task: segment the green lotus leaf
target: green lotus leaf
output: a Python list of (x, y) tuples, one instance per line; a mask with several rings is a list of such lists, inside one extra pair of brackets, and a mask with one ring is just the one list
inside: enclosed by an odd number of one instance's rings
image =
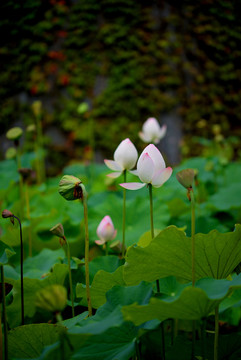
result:
[(41, 323), (43, 324), (35, 324), (20, 326), (11, 330), (8, 335), (9, 347), (9, 354), (10, 358), (14, 358), (31, 359), (35, 358), (40, 355), (44, 347), (53, 343), (57, 341), (60, 335), (66, 331), (65, 327), (59, 325), (47, 324)]
[[(68, 266), (65, 264), (56, 264), (53, 269), (49, 276), (41, 280), (36, 279), (24, 278), (23, 285), (24, 283), (24, 313), (25, 317), (32, 318), (36, 311), (35, 298), (36, 300), (36, 293), (40, 290), (49, 285), (56, 284), (63, 285), (68, 271)], [(21, 321), (21, 281), (16, 279), (13, 283), (13, 295), (14, 293), (13, 301), (7, 308), (7, 314), (9, 323), (11, 328), (19, 325)]]
[[(178, 229), (174, 226), (170, 226), (161, 232), (152, 240), (148, 246), (144, 247), (133, 245), (127, 251), (126, 258), (126, 262), (123, 269), (123, 278), (127, 285), (133, 285), (137, 284), (141, 281), (151, 281), (168, 276), (175, 276), (186, 281), (191, 281), (192, 274), (191, 253), (191, 238), (187, 237), (184, 232)], [(241, 261), (241, 225), (237, 225), (235, 231), (224, 234), (214, 230), (207, 234), (195, 234), (195, 274), (196, 280), (205, 277), (212, 277), (217, 279), (226, 278), (235, 268)]]
[(15, 251), (10, 247), (4, 243), (0, 240), (0, 266), (4, 265), (8, 263), (8, 259), (15, 254)]
[(170, 283), (171, 292), (167, 291), (170, 294), (162, 294), (160, 298), (151, 298), (148, 305), (141, 305), (133, 304), (122, 308), (123, 315), (126, 321), (132, 321), (137, 326), (147, 321), (157, 319), (161, 321), (170, 318), (189, 320), (198, 320), (211, 314), (214, 310), (225, 298), (229, 297), (233, 290), (241, 288), (241, 274), (231, 281), (222, 279), (220, 280), (209, 278), (199, 280), (194, 287), (189, 284), (179, 284), (176, 280), (171, 277), (167, 279), (161, 279), (160, 284), (162, 290), (162, 280), (166, 283), (164, 287), (167, 288), (167, 284)]

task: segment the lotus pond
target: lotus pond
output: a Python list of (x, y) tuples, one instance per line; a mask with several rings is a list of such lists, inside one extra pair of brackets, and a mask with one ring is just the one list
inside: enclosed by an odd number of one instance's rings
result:
[[(66, 167), (58, 177), (48, 178), (39, 185), (20, 177), (15, 160), (0, 161), (0, 195), (1, 211), (5, 211), (0, 226), (1, 299), (2, 303), (1, 328), (2, 359), (93, 359), (97, 360), (160, 359), (172, 360), (203, 359), (241, 359), (241, 276), (240, 272), (241, 254), (241, 201), (241, 168), (238, 162), (222, 164), (217, 157), (204, 158), (193, 158), (174, 168), (171, 177), (160, 187), (145, 186), (137, 191), (124, 190), (119, 184), (140, 181), (135, 175), (125, 171), (117, 178), (108, 178), (109, 170), (105, 164), (85, 165), (76, 162)], [(196, 199), (193, 207), (189, 191), (181, 186), (176, 176), (182, 169), (194, 169), (195, 175), (191, 194)], [(21, 158), (23, 168), (30, 168), (33, 154), (26, 154)], [(74, 180), (73, 185), (63, 182), (68, 179), (80, 179), (78, 192)], [(72, 199), (66, 199), (66, 190), (74, 194)], [(142, 182), (148, 182), (143, 175)]]

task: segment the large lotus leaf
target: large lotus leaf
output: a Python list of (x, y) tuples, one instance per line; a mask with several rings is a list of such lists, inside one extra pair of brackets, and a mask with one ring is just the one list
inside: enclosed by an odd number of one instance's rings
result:
[(233, 182), (226, 186), (227, 187), (222, 187), (220, 191), (211, 196), (209, 200), (210, 205), (209, 206), (218, 210), (219, 211), (226, 211), (233, 208), (239, 208), (240, 210), (241, 205), (239, 196), (236, 194), (240, 194), (241, 190), (241, 184), (240, 182), (234, 183)]
[[(41, 280), (35, 279), (24, 278), (24, 313), (25, 317), (32, 318), (36, 311), (35, 300), (36, 292), (45, 287), (52, 284), (59, 284), (63, 285), (66, 276), (68, 272), (68, 266), (65, 264), (56, 264), (53, 269), (49, 276)], [(13, 301), (7, 308), (7, 314), (9, 323), (11, 328), (19, 325), (21, 321), (21, 280), (15, 280), (13, 284), (13, 292), (14, 296)], [(5, 280), (8, 281), (8, 279)]]
[(10, 247), (4, 243), (0, 240), (0, 266), (4, 265), (8, 263), (8, 259), (13, 255), (15, 254), (15, 251)]
[(103, 270), (107, 272), (114, 272), (123, 262), (123, 261), (119, 259), (119, 257), (112, 255), (108, 255), (110, 256), (100, 256), (95, 258), (90, 262), (89, 267), (90, 278), (90, 282), (92, 282), (95, 275), (99, 270)]
[[(97, 272), (95, 276), (91, 285), (90, 291), (91, 297), (91, 301), (93, 308), (98, 308), (106, 302), (106, 292), (116, 285), (126, 286), (126, 285), (123, 279), (123, 266), (120, 266), (115, 272), (111, 273), (101, 270)], [(76, 293), (77, 297), (82, 298), (80, 304), (87, 306), (86, 289), (84, 285), (78, 284), (76, 288)]]
[(64, 333), (66, 329), (60, 325), (47, 324), (43, 323), (41, 324), (35, 324), (20, 326), (11, 330), (8, 334), (9, 348), (9, 354), (10, 358), (14, 358), (31, 359), (35, 358), (41, 354), (45, 346), (55, 343), (59, 338), (60, 335)]
[[(137, 284), (141, 281), (151, 281), (168, 276), (175, 276), (190, 282), (192, 277), (191, 252), (191, 239), (185, 235), (185, 233), (174, 226), (170, 226), (161, 232), (153, 239), (147, 247), (133, 246), (128, 249), (123, 272), (124, 281), (129, 285), (133, 285)], [(222, 234), (215, 230), (207, 234), (195, 234), (195, 276), (197, 280), (204, 277), (226, 278), (241, 261), (241, 226), (237, 225), (234, 232)]]
[[(24, 277), (35, 279), (41, 279), (41, 277), (47, 274), (55, 264), (60, 262), (65, 256), (63, 248), (56, 250), (52, 250), (45, 248), (38, 255), (31, 257), (29, 257), (24, 261), (23, 268)], [(10, 267), (6, 267), (5, 276), (8, 278), (20, 279), (20, 267), (19, 265), (14, 269)]]
[[(143, 306), (135, 304), (123, 307), (122, 310), (124, 317), (126, 321), (132, 321), (137, 326), (147, 321), (155, 319), (164, 320), (168, 318), (172, 318), (188, 320), (197, 320), (206, 317), (212, 313), (216, 307), (236, 289), (241, 288), (241, 274), (231, 281), (229, 280), (218, 280), (210, 278), (198, 280), (194, 287), (189, 284), (181, 284), (176, 283), (176, 288), (175, 283), (171, 277), (163, 280), (167, 283), (170, 281), (170, 288), (172, 292), (168, 295), (163, 295), (159, 298), (151, 298), (149, 304)], [(166, 283), (164, 287), (168, 287)]]
[[(138, 330), (130, 323), (123, 323), (121, 326), (109, 328), (105, 332), (89, 337), (82, 347), (75, 351), (71, 358), (71, 359), (92, 360), (114, 360), (112, 359), (125, 360), (131, 358), (135, 350), (135, 342), (137, 335)], [(83, 334), (78, 334), (80, 335), (75, 335), (75, 341), (81, 341)]]

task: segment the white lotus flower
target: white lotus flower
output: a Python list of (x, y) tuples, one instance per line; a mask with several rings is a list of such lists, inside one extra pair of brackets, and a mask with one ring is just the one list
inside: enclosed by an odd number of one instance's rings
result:
[(170, 177), (172, 173), (172, 167), (166, 167), (165, 162), (160, 152), (154, 144), (149, 144), (143, 151), (138, 160), (137, 165), (137, 169), (135, 174), (138, 175), (142, 183), (135, 182), (131, 183), (123, 183), (119, 185), (125, 188), (131, 190), (137, 190), (143, 187), (147, 184), (151, 184), (153, 186), (157, 188), (163, 185)]
[(110, 217), (111, 216), (106, 215), (101, 221), (97, 229), (97, 234), (99, 238), (99, 240), (96, 240), (95, 243), (99, 245), (102, 245), (106, 243), (106, 242), (114, 239), (117, 233), (117, 231), (114, 227), (113, 223)]
[(156, 144), (165, 136), (167, 127), (165, 126), (167, 125), (160, 126), (159, 123), (156, 118), (150, 117), (152, 118), (148, 118), (144, 123), (142, 128), (142, 132), (139, 132), (139, 135), (142, 140), (147, 143), (154, 143)]
[(138, 153), (134, 145), (130, 140), (128, 137), (127, 139), (123, 140), (116, 149), (114, 153), (114, 160), (109, 160), (105, 159), (104, 161), (107, 167), (114, 171), (113, 173), (108, 174), (109, 177), (116, 178), (120, 176), (124, 170), (128, 170), (133, 169), (135, 165), (138, 157)]

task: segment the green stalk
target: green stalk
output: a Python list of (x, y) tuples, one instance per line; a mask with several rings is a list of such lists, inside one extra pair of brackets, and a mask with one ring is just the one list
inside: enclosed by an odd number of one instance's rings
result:
[(21, 275), (21, 322), (23, 326), (24, 324), (24, 296), (23, 279), (23, 246), (22, 229), (21, 222), (19, 218), (14, 215), (12, 217), (16, 219), (17, 219), (18, 222), (20, 227), (20, 248), (21, 248), (20, 253), (20, 257)]
[(189, 193), (190, 194), (191, 204), (191, 232), (192, 250), (192, 286), (196, 285), (195, 284), (195, 203), (193, 189), (191, 189)]
[[(125, 250), (125, 230), (126, 214), (126, 190), (127, 189), (123, 188), (123, 215), (122, 232), (122, 258), (124, 258)], [(124, 184), (126, 181), (126, 171), (125, 169), (123, 173), (124, 179)]]
[(74, 308), (74, 302), (73, 291), (72, 280), (71, 271), (70, 254), (70, 249), (68, 241), (66, 241), (67, 245), (67, 252), (68, 264), (69, 276), (70, 292), (71, 297), (72, 311), (72, 317), (76, 316), (75, 315)]
[[(192, 263), (192, 285), (194, 288), (195, 284), (195, 203), (193, 189), (192, 187), (188, 189), (188, 194), (190, 195), (191, 207), (191, 237), (192, 247), (191, 251)], [(196, 333), (196, 323), (194, 319), (192, 322), (192, 349), (191, 358), (194, 359), (195, 359), (195, 353)]]
[(206, 347), (206, 323), (207, 321), (205, 317), (202, 321), (201, 328), (201, 341), (202, 345), (201, 343), (202, 349), (202, 358), (205, 360), (206, 358), (206, 352), (207, 354)]
[(88, 221), (88, 213), (86, 196), (85, 194), (83, 197), (84, 214), (85, 232), (85, 263), (86, 291), (88, 307), (89, 316), (93, 316), (92, 315), (91, 297), (90, 294), (89, 275), (89, 240)]
[[(149, 183), (148, 186), (149, 190), (150, 206), (150, 214), (151, 230), (151, 234), (152, 240), (154, 237), (154, 228), (153, 211), (153, 203), (152, 188), (152, 184)], [(162, 346), (162, 360), (165, 360), (165, 335), (164, 328), (164, 324), (162, 321), (161, 326)], [(160, 288), (159, 279), (156, 280), (157, 293), (160, 293)]]
[[(41, 114), (39, 114), (36, 116), (36, 120), (37, 138), (38, 150), (37, 159), (38, 157), (39, 174), (38, 179), (40, 182), (41, 183), (45, 181), (45, 172), (44, 157), (42, 152), (43, 150), (43, 138), (41, 120)], [(41, 151), (41, 155), (40, 153)]]
[[(152, 184), (148, 184), (149, 191), (150, 205), (150, 214), (151, 230), (151, 236), (153, 240), (154, 237), (154, 228), (153, 211), (153, 203), (152, 188)], [(156, 282), (157, 291), (158, 293), (160, 292), (160, 288), (159, 279), (157, 279)]]
[(0, 315), (0, 360), (3, 360), (3, 340), (2, 327), (1, 316), (1, 312)]
[[(4, 359), (7, 360), (8, 360), (8, 330), (7, 326), (6, 307), (5, 291), (4, 272), (4, 268), (2, 264), (1, 267), (1, 274), (2, 292), (2, 314), (4, 329)], [(1, 327), (1, 331), (2, 333), (2, 329)]]
[(25, 199), (27, 215), (27, 219), (29, 220), (29, 229), (28, 233), (29, 241), (29, 256), (32, 257), (32, 235), (31, 230), (30, 209), (29, 196), (28, 185), (26, 181), (25, 188)]
[(219, 304), (215, 309), (215, 330), (214, 347), (214, 360), (218, 360), (218, 347), (219, 331)]

